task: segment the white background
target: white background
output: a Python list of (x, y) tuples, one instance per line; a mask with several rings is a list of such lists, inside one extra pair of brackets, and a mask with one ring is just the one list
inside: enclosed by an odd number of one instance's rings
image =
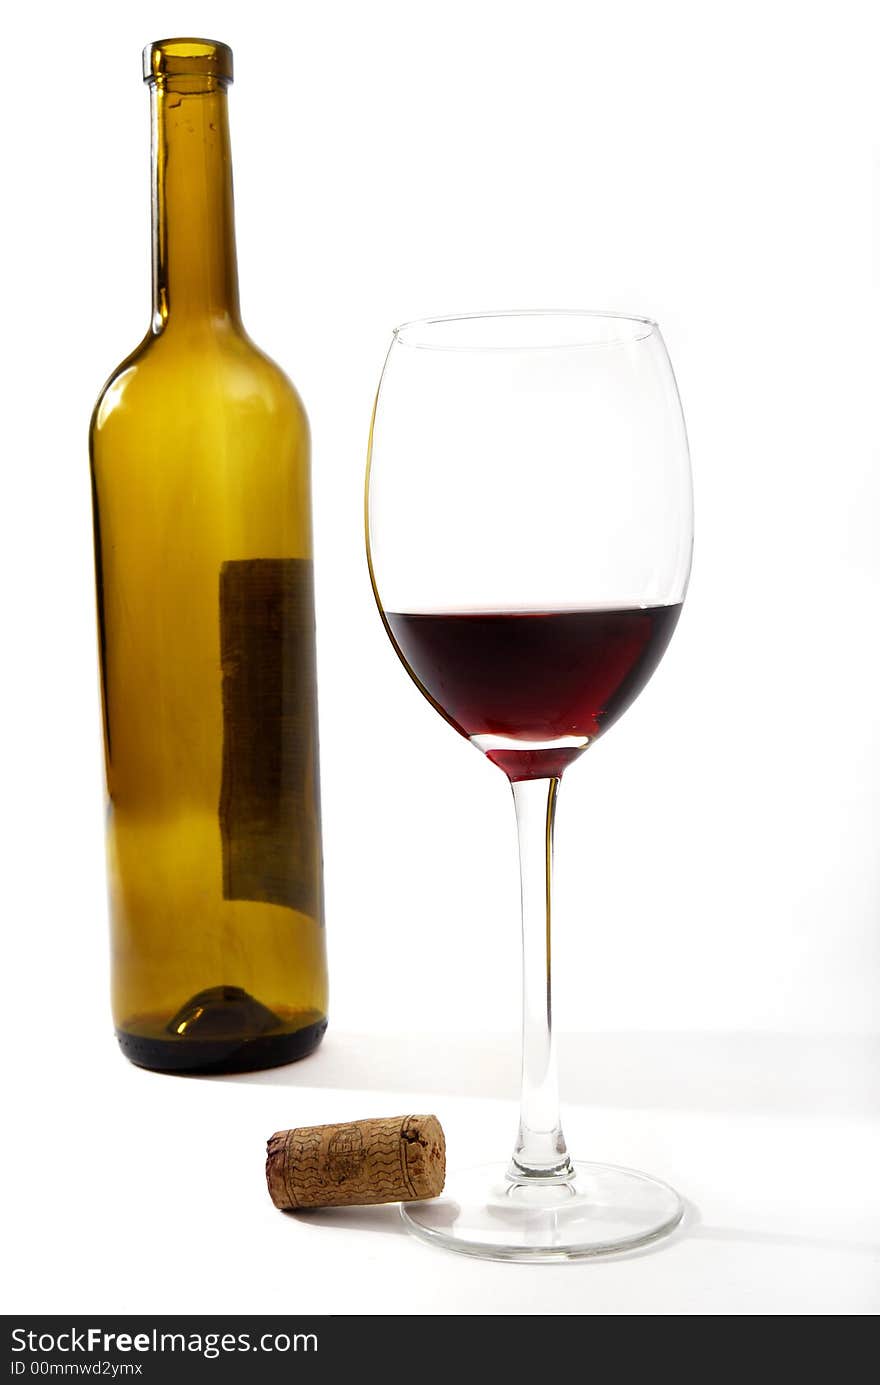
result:
[[(13, 1115), (15, 1308), (38, 1310), (438, 1312), (865, 1312), (878, 1305), (877, 1258), (866, 1251), (872, 1187), (866, 1150), (878, 1093), (868, 1042), (880, 1019), (877, 470), (873, 446), (878, 301), (872, 290), (872, 98), (880, 25), (869, 4), (528, 2), (103, 4), (58, 7), (43, 30), (23, 7), (5, 33), (3, 626), (5, 1103)], [(458, 1134), (457, 1154), (503, 1154), (514, 1124), (518, 920), (512, 811), (504, 778), (438, 719), (399, 668), (374, 608), (363, 555), (362, 484), (370, 409), (391, 327), (406, 317), (500, 307), (577, 306), (646, 313), (660, 320), (682, 391), (696, 478), (697, 548), (690, 596), (672, 647), (643, 698), (566, 779), (559, 806), (556, 1005), (573, 1128), (592, 1132), (590, 1154), (663, 1172), (686, 1187), (703, 1221), (660, 1255), (566, 1272), (465, 1264), (413, 1245), (379, 1217), (303, 1225), (273, 1213), (260, 1186), (261, 1142), (274, 1127), (430, 1105)], [(109, 1026), (98, 708), (86, 432), (101, 381), (144, 333), (149, 305), (148, 116), (138, 54), (146, 41), (183, 32), (224, 38), (236, 51), (231, 107), (241, 285), (247, 328), (297, 382), (313, 426), (325, 854), (333, 1023), (321, 1056), (285, 1075), (232, 1083), (186, 1083), (135, 1072), (117, 1055)], [(265, 1255), (286, 1266), (283, 1294), (216, 1263), (230, 1243), (246, 1268)], [(190, 1244), (205, 1250), (206, 1269), (171, 1283), (168, 1268)], [(195, 1152), (211, 1145), (209, 1185)]]

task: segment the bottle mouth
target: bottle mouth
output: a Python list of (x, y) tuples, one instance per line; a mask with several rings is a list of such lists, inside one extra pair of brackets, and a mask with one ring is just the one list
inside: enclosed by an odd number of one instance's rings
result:
[(146, 46), (143, 52), (143, 74), (145, 82), (152, 83), (166, 78), (185, 77), (201, 77), (212, 78), (223, 83), (231, 83), (233, 79), (233, 56), (231, 48), (223, 42), (199, 38), (174, 38), (154, 42)]

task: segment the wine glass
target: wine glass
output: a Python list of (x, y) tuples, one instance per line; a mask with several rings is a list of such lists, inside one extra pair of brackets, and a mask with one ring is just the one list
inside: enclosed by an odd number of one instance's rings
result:
[(556, 1261), (628, 1249), (659, 1238), (678, 1225), (684, 1206), (667, 1184), (632, 1170), (570, 1159), (560, 1123), (551, 1017), (550, 924), (554, 817), (562, 775), (632, 702), (652, 675), (675, 629), (688, 582), (692, 548), (692, 494), (686, 433), (674, 375), (658, 325), (648, 318), (572, 311), (491, 313), (410, 322), (394, 330), (374, 407), (367, 470), (366, 521), (369, 574), (386, 631), (413, 680), (435, 709), (509, 777), (514, 797), (520, 851), (523, 955), (522, 1095), (519, 1128), (510, 1162), (452, 1174), (442, 1199), (403, 1205), (403, 1217), (414, 1234), (457, 1251), (495, 1259)]

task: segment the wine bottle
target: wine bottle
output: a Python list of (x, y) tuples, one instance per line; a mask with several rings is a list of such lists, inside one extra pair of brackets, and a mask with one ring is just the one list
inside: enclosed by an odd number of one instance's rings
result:
[(143, 56), (152, 114), (153, 305), (151, 326), (140, 346), (112, 373), (95, 406), (90, 435), (101, 679), (108, 808), (108, 867), (111, 921), (113, 1017), (122, 1051), (135, 1064), (164, 1071), (235, 1071), (281, 1064), (313, 1051), (327, 1026), (318, 770), (308, 422), (298, 395), (281, 370), (249, 341), (239, 310), (227, 104), (233, 55), (225, 43), (177, 38), (150, 45)]

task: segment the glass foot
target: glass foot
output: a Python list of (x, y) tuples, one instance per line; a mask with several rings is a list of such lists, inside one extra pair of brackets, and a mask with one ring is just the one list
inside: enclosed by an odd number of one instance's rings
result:
[(668, 1185), (645, 1174), (614, 1166), (579, 1162), (574, 1164), (575, 1178), (569, 1183), (511, 1182), (506, 1177), (507, 1164), (484, 1165), (452, 1174), (441, 1198), (403, 1204), (400, 1211), (409, 1230), (424, 1241), (458, 1252), (488, 1259), (539, 1262), (565, 1261), (629, 1250), (659, 1239), (673, 1230), (682, 1218), (684, 1207), (679, 1195)]

